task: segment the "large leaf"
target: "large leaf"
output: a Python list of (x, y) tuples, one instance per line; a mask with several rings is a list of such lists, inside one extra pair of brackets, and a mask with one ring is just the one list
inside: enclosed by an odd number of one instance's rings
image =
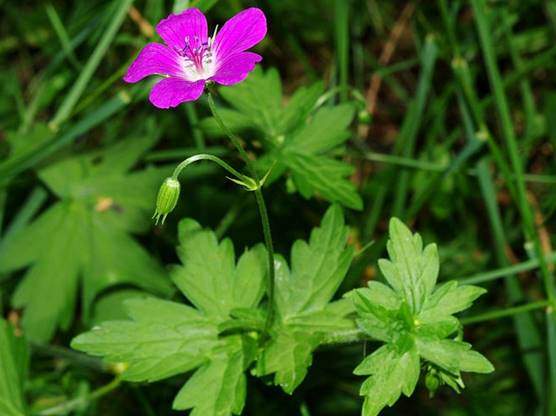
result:
[(386, 406), (392, 406), (403, 393), (408, 396), (412, 393), (419, 377), (421, 360), (425, 361), (431, 377), (454, 388), (458, 392), (463, 385), (460, 372), (488, 373), (494, 370), (492, 364), (478, 352), (470, 350), (472, 345), (452, 339), (461, 326), (454, 314), (468, 308), (477, 297), (484, 293), (484, 289), (473, 286), (458, 286), (458, 282), (449, 282), (435, 287), (440, 265), (436, 245), (430, 244), (424, 248), (420, 234), (414, 234), (400, 221), (394, 218), (390, 222), (390, 239), (387, 245), (390, 260), (380, 259), (379, 264), (389, 286), (378, 282), (369, 282), (368, 287), (355, 290), (347, 296), (353, 303), (358, 315), (357, 324), (369, 337), (386, 343), (354, 369), (356, 374), (369, 376), (361, 388), (361, 394), (365, 396), (363, 416), (375, 416)]
[(146, 230), (159, 183), (167, 173), (166, 169), (148, 169), (134, 173), (127, 173), (145, 151), (153, 145), (155, 138), (151, 137), (133, 138), (110, 147), (101, 152), (70, 158), (40, 172), (40, 177), (59, 200), (30, 224), (6, 240), (0, 245), (0, 271), (6, 272), (29, 267), (13, 297), (13, 306), (25, 309), (22, 324), (27, 336), (36, 341), (48, 341), (58, 327), (67, 328), (73, 319), (78, 287), (83, 287), (83, 303), (84, 319), (88, 319), (92, 302), (98, 293), (115, 284), (128, 284), (161, 294), (169, 294), (170, 287), (165, 270), (127, 233)]
[(184, 264), (174, 267), (173, 280), (182, 292), (196, 308), (177, 303), (153, 298), (141, 299), (132, 299), (126, 302), (131, 320), (106, 322), (73, 340), (72, 347), (103, 357), (110, 362), (125, 362), (129, 366), (122, 376), (128, 381), (154, 381), (197, 369), (176, 397), (173, 405), (176, 410), (193, 409), (191, 414), (197, 416), (221, 416), (241, 413), (245, 401), (246, 387), (245, 370), (255, 358), (255, 339), (248, 335), (219, 336), (221, 324), (229, 321), (233, 310), (256, 309), (264, 293), (265, 271), (265, 253), (261, 246), (245, 251), (236, 262), (233, 245), (229, 239), (219, 242), (212, 231), (202, 229), (195, 221), (187, 219), (180, 222), (178, 255)]
[(348, 230), (345, 225), (341, 209), (337, 206), (333, 206), (326, 213), (319, 228), (314, 229), (308, 242), (298, 240), (293, 244), (291, 256), (291, 272), (284, 258), (278, 257), (276, 261), (276, 302), (277, 318), (272, 330), (272, 340), (259, 357), (256, 374), (265, 375), (275, 373), (275, 384), (280, 385), (287, 393), (292, 393), (303, 380), (312, 361), (312, 353), (329, 332), (349, 330), (353, 327), (353, 321), (344, 317), (353, 311), (348, 302), (342, 301), (330, 303), (331, 300), (346, 274), (353, 256), (352, 247), (346, 247)]
[(377, 415), (386, 406), (392, 406), (399, 398), (402, 393), (408, 397), (413, 393), (419, 377), (420, 367), (419, 356), (415, 347), (411, 346), (406, 350), (400, 351), (388, 344), (376, 350), (369, 356), (354, 370), (355, 374), (369, 376), (366, 381), (362, 384), (360, 394), (365, 396), (362, 414), (366, 416)]
[[(362, 201), (349, 177), (353, 171), (352, 166), (335, 158), (350, 135), (349, 128), (354, 116), (354, 105), (348, 104), (319, 108), (318, 98), (324, 93), (323, 84), (319, 82), (307, 87), (299, 88), (292, 96), (287, 105), (283, 105), (281, 81), (277, 71), (273, 69), (264, 72), (257, 68), (245, 81), (235, 86), (221, 90), (222, 97), (234, 108), (219, 110), (224, 121), (232, 130), (239, 131), (254, 130), (263, 140), (266, 152), (257, 162), (262, 175), (272, 168), (268, 183), (283, 175), (289, 175), (299, 193), (306, 198), (318, 196), (332, 202), (336, 202), (353, 209), (362, 209)], [(223, 135), (213, 118), (202, 120), (201, 125), (209, 134)]]

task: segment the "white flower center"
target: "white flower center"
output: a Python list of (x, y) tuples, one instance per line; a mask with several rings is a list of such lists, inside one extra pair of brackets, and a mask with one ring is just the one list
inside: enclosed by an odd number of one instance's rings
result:
[(181, 57), (180, 61), (180, 65), (185, 79), (192, 82), (208, 79), (215, 75), (217, 68), (215, 56), (212, 48), (218, 27), (216, 28), (212, 37), (208, 38), (207, 42), (202, 42), (198, 36), (191, 37), (187, 36), (185, 39), (185, 46), (182, 51), (177, 51)]

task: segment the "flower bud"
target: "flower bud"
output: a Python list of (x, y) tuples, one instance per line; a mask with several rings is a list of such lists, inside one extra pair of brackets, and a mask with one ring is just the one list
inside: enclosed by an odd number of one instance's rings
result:
[(358, 112), (358, 121), (362, 124), (370, 124), (372, 120), (372, 118), (370, 114), (366, 109), (363, 109)]
[(159, 190), (156, 203), (156, 209), (153, 217), (157, 225), (160, 219), (162, 224), (163, 224), (167, 215), (175, 208), (180, 194), (180, 185), (179, 180), (169, 177), (164, 180), (164, 181)]
[(429, 396), (432, 398), (437, 390), (440, 386), (441, 385), (441, 381), (438, 377), (433, 371), (429, 371), (426, 375), (425, 380), (425, 385), (429, 392)]

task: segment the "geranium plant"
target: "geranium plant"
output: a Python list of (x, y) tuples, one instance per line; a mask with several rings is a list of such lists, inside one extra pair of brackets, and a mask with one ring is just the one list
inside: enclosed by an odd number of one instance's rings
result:
[[(241, 414), (248, 394), (246, 378), (252, 376), (269, 380), (291, 395), (302, 383), (310, 369), (314, 352), (323, 345), (362, 342), (382, 343), (354, 369), (354, 373), (365, 377), (360, 392), (364, 399), (362, 415), (376, 415), (386, 406), (393, 406), (401, 395), (411, 396), (422, 374), (432, 394), (444, 383), (457, 391), (464, 387), (461, 372), (487, 373), (493, 371), (491, 363), (462, 340), (463, 328), (455, 314), (468, 308), (485, 290), (452, 282), (437, 284), (439, 260), (436, 244), (423, 245), (423, 240), (395, 217), (390, 221), (388, 248), (389, 259), (378, 260), (386, 284), (371, 280), (364, 288), (338, 293), (356, 254), (348, 242), (350, 233), (340, 205), (332, 205), (307, 240), (293, 242), (289, 259), (274, 253), (269, 216), (262, 193), (265, 180), (282, 156), (279, 150), (268, 154), (266, 163), (260, 165), (244, 150), (244, 143), (225, 122), (213, 99), (214, 84), (232, 85), (243, 81), (262, 58), (247, 50), (261, 41), (266, 33), (266, 18), (261, 10), (252, 8), (236, 14), (209, 38), (206, 19), (198, 9), (190, 9), (162, 20), (155, 29), (166, 44), (152, 43), (146, 45), (123, 77), (126, 82), (136, 82), (149, 75), (163, 76), (152, 88), (149, 99), (155, 107), (167, 109), (200, 98), (206, 87), (209, 107), (216, 124), (235, 147), (246, 166), (248, 174), (243, 174), (215, 155), (199, 153), (184, 160), (164, 182), (159, 191), (154, 217), (163, 221), (175, 207), (180, 194), (179, 174), (190, 165), (201, 160), (216, 162), (245, 190), (255, 193), (265, 242), (237, 255), (230, 239), (221, 239), (192, 219), (184, 219), (179, 223), (177, 253), (181, 263), (173, 269), (172, 280), (187, 301), (181, 302), (152, 298), (125, 303), (129, 319), (105, 322), (74, 339), (72, 347), (102, 357), (123, 370), (122, 379), (134, 382), (151, 382), (194, 371), (174, 398), (173, 409), (192, 409), (191, 415), (200, 416)], [(319, 136), (311, 136), (310, 145), (318, 150)], [(351, 199), (351, 208), (361, 208), (356, 197)], [(346, 121), (351, 121), (351, 110), (347, 109)], [(261, 180), (261, 166), (268, 171)], [(290, 140), (300, 142), (299, 133)], [(333, 137), (332, 146), (340, 141)]]

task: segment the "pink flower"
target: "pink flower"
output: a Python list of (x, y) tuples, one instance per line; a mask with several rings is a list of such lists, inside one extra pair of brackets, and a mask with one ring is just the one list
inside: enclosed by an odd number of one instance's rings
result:
[(249, 8), (237, 14), (225, 23), (220, 31), (215, 30), (212, 37), (208, 37), (207, 20), (200, 10), (193, 8), (176, 15), (172, 14), (158, 23), (156, 30), (166, 44), (150, 43), (145, 46), (131, 65), (123, 79), (129, 83), (135, 83), (150, 75), (161, 75), (165, 77), (153, 86), (149, 99), (154, 106), (165, 109), (178, 106), (182, 102), (197, 100), (201, 95), (208, 80), (224, 85), (232, 85), (243, 81), (247, 76), (262, 59), (260, 55), (245, 51), (258, 43), (265, 37), (267, 29), (265, 14), (259, 8)]

